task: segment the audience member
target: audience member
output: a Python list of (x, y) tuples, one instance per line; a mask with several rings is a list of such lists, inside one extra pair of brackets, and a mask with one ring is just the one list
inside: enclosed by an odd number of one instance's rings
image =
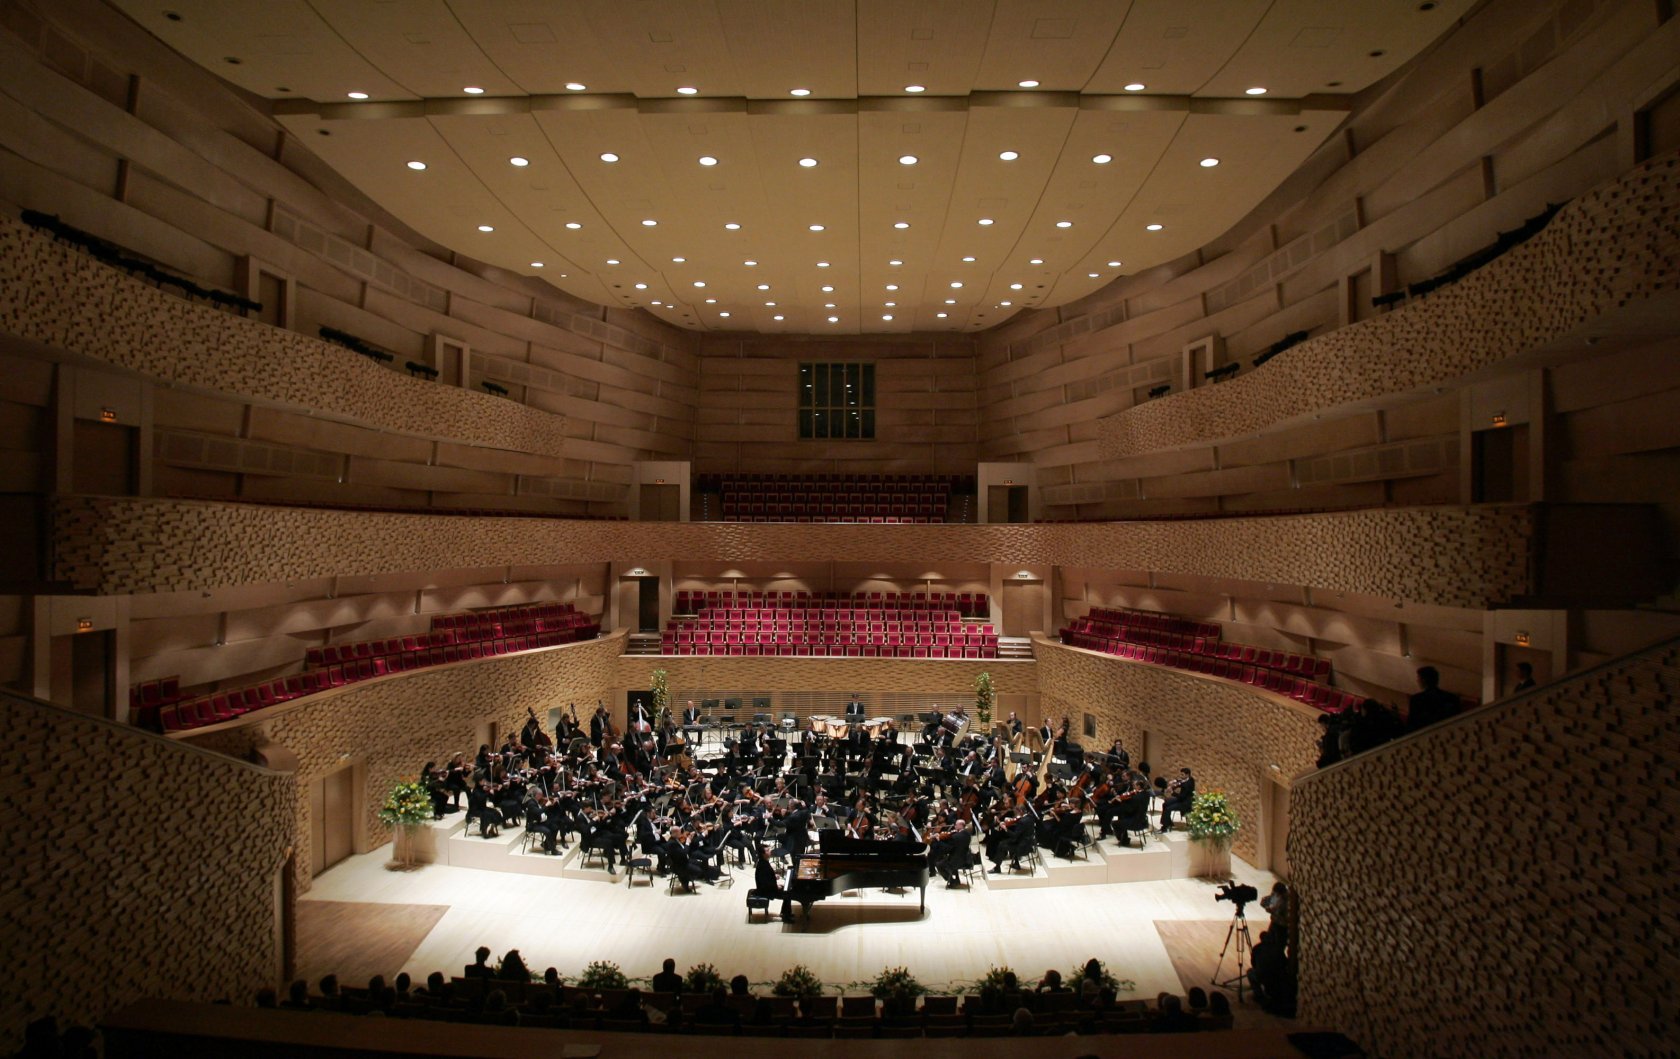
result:
[(1192, 1032), (1198, 1028), (1195, 1017), (1184, 1011), (1181, 1000), (1177, 995), (1163, 992), (1157, 997), (1157, 1011), (1150, 1024), (1150, 1032), (1161, 1033)]
[(1036, 1036), (1036, 1028), (1033, 1013), (1025, 1007), (1018, 1007), (1012, 1016), (1011, 1029), (1011, 1034), (1015, 1036)]
[(1513, 694), (1530, 690), (1536, 686), (1532, 665), (1527, 662), (1518, 662), (1516, 666), (1518, 680), (1512, 689)]
[(309, 1002), (307, 982), (303, 979), (297, 979), (290, 983), (288, 990), (288, 999), (280, 1004), (281, 1008), (292, 1010), (312, 1010), (315, 1006)]
[[(693, 1021), (696, 1025), (711, 1026), (731, 1026), (739, 1028), (740, 1024), (739, 1014), (729, 1003), (729, 993), (720, 985), (712, 990), (708, 1002), (695, 1011)], [(743, 992), (735, 995), (745, 995)]]
[(675, 971), (675, 960), (667, 957), (663, 962), (662, 970), (652, 977), (650, 985), (653, 992), (670, 993), (681, 993), (683, 986), (683, 977)]
[(1375, 699), (1368, 698), (1359, 704), (1343, 733), (1342, 756), (1351, 756), (1375, 748), (1403, 734), (1403, 726), (1397, 714)]
[(494, 978), (494, 973), (487, 963), (492, 951), (486, 946), (480, 946), (475, 953), (475, 963), (466, 966), (463, 972), (463, 977), (470, 978)]
[(1189, 989), (1186, 995), (1186, 1006), (1190, 1014), (1198, 1016), (1207, 1010), (1209, 1003), (1208, 993), (1200, 986)]
[(498, 969), (498, 976), (501, 980), (510, 981), (528, 982), (531, 978), (531, 974), (518, 949), (510, 949), (503, 958)]
[(1069, 992), (1068, 987), (1063, 984), (1062, 976), (1056, 969), (1049, 969), (1036, 987), (1035, 992), (1049, 992), (1054, 993)]
[(255, 996), (256, 1007), (273, 1010), (279, 1007), (276, 991), (272, 988), (266, 987), (258, 990)]
[(1410, 697), (1406, 726), (1408, 732), (1416, 731), (1456, 715), (1460, 710), (1461, 704), (1456, 696), (1439, 687), (1439, 672), (1432, 666), (1423, 666), (1416, 671), (1421, 691)]
[(744, 997), (750, 995), (750, 982), (744, 974), (737, 974), (731, 979), (729, 988), (731, 995)]

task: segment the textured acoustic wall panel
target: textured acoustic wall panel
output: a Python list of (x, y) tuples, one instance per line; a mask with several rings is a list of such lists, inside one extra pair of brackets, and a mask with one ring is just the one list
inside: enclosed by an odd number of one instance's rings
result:
[(11, 218), (0, 217), (0, 329), (14, 335), (172, 382), (347, 418), (372, 426), (517, 451), (561, 456), (564, 445), (564, 417), (484, 394), (404, 377), (336, 345), (217, 310), (161, 291)]
[(0, 950), (5, 951), (7, 988), (0, 995), (0, 1039), (16, 1045), (28, 1020), (48, 1014), (89, 1022), (112, 1009), (146, 997), (197, 1000), (249, 995), (279, 976), (273, 884), (293, 840), (292, 781), (285, 776), (172, 744), (157, 736), (8, 696), (0, 696), (0, 714), (9, 737), (0, 751), (0, 812), (8, 822), (7, 856), (0, 861), (4, 914), (0, 918)]
[(1038, 689), (1034, 663), (1029, 660), (989, 660), (685, 656), (661, 657), (626, 655), (617, 661), (617, 687), (649, 688), (653, 669), (664, 669), (674, 697), (685, 697), (687, 688), (739, 688), (766, 691), (913, 692), (948, 693), (952, 704), (971, 703), (976, 679), (981, 672), (991, 672), (997, 694), (1035, 693)]
[(1100, 424), (1101, 457), (1112, 459), (1261, 432), (1313, 411), (1443, 384), (1558, 337), (1601, 314), (1680, 285), (1680, 267), (1673, 248), (1680, 235), (1680, 154), (1671, 152), (1636, 167), (1567, 205), (1540, 234), (1472, 274), (1394, 311), (1311, 339), (1228, 383), (1202, 387), (1129, 408)]
[(1502, 1057), (1673, 1054), (1680, 953), (1674, 944), (1680, 868), (1673, 837), (1680, 829), (1680, 645), (1671, 641), (1303, 779), (1293, 789), (1289, 857), (1299, 900), (1301, 1020), (1306, 1024), (1335, 1025), (1379, 1057), (1446, 1056)]
[(397, 780), (415, 778), (427, 760), (447, 760), (453, 753), (476, 751), (480, 725), (494, 722), (502, 733), (519, 730), (530, 707), (546, 720), (546, 709), (575, 701), (585, 711), (613, 685), (615, 662), (625, 643), (622, 634), (583, 643), (445, 666), (372, 680), (262, 711), (254, 721), (195, 732), (185, 741), (237, 757), (246, 757), (258, 748), (275, 743), (298, 756), (298, 772), (281, 815), (298, 833), (296, 864), (300, 889), (306, 889), (312, 875), (308, 787), (314, 781), (355, 761), (364, 765), (366, 797), (361, 807), (367, 849), (390, 840), (390, 830), (375, 817), (384, 795)]
[(929, 563), (944, 561), (1046, 564), (1179, 573), (1325, 588), (1456, 607), (1485, 607), (1529, 592), (1535, 511), (1522, 505), (1377, 509), (1322, 515), (1102, 524), (894, 525), (603, 522), (385, 514), (153, 499), (65, 496), (53, 500), (53, 578), (102, 594), (162, 592), (332, 576), (550, 563), (558, 556), (575, 563), (656, 560)]
[(1318, 711), (1286, 699), (1239, 683), (1131, 661), (1034, 638), (1043, 716), (1056, 720), (1068, 715), (1077, 734), (1082, 713), (1092, 713), (1097, 719), (1097, 737), (1081, 739), (1087, 750), (1105, 750), (1114, 738), (1123, 738), (1135, 764), (1143, 757), (1145, 730), (1164, 748), (1164, 754), (1151, 762), (1154, 775), (1175, 778), (1180, 767), (1191, 767), (1200, 791), (1224, 789), (1242, 822), (1233, 849), (1252, 863), (1261, 831), (1262, 784), (1274, 780), (1288, 787), (1292, 776), (1312, 766), (1317, 757)]

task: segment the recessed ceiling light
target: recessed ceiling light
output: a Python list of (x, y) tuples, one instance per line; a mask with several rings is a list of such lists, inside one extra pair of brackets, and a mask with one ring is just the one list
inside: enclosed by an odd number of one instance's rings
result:
[(907, 85), (904, 89), (905, 92), (914, 94), (915, 93), (920, 93), (925, 91), (925, 86), (919, 85)]
[(486, 224), (477, 225), (477, 230), (484, 233), (489, 233), (494, 231), (494, 227)]
[(686, 258), (678, 256), (671, 259), (673, 263), (681, 264), (686, 262)]
[(601, 161), (609, 163), (614, 163), (619, 161), (619, 157), (616, 153), (608, 152), (604, 152), (599, 156)]
[(1034, 258), (1029, 260), (1029, 264), (1038, 265), (1044, 264), (1044, 259), (1040, 258)]
[(954, 289), (958, 289), (962, 288), (964, 284), (960, 281), (952, 281), (949, 286)]
[(1252, 96), (1264, 95), (1267, 91), (1267, 88), (1255, 86), (1257, 87), (1251, 87), (1245, 90), (1245, 94)]
[(422, 161), (414, 160), (406, 163), (407, 167), (412, 170), (421, 171), (427, 169), (427, 164)]
[(832, 324), (837, 323), (840, 319), (836, 316), (828, 316), (827, 321)]
[(475, 86), (467, 86), (462, 89), (463, 92), (470, 95), (476, 95), (483, 94), (485, 90), (481, 87)]
[(703, 288), (707, 285), (705, 281), (693, 281), (693, 286), (697, 288)]
[(893, 314), (882, 314), (881, 320), (889, 322), (893, 320)]
[(943, 319), (947, 318), (948, 314), (945, 312), (936, 312), (936, 318)]
[(1125, 91), (1135, 92), (1145, 90), (1146, 84), (1139, 82), (1132, 82), (1123, 86)]
[(807, 96), (811, 94), (809, 89), (805, 88), (795, 88), (790, 90), (790, 95), (801, 97)]
[(896, 308), (896, 302), (892, 301), (888, 301), (883, 303), (885, 308)]
[(655, 300), (650, 303), (655, 306), (662, 306), (663, 302), (660, 300)]
[(775, 307), (777, 303), (774, 301), (767, 301), (763, 304), (767, 307)]
[(701, 156), (698, 160), (699, 165), (710, 167), (718, 164), (718, 159), (712, 156)]
[(817, 268), (826, 268), (830, 267), (830, 263), (826, 261), (819, 261), (815, 263)]
[(893, 224), (894, 229), (907, 229), (911, 225), (905, 221), (898, 221)]
[(836, 308), (836, 303), (824, 303), (824, 309), (832, 309)]
[(773, 320), (778, 321), (782, 321), (786, 318), (782, 315), (778, 314), (773, 316)]
[(721, 311), (718, 316), (725, 318), (730, 317), (730, 312), (726, 311)]
[(726, 230), (732, 230), (730, 231), (739, 230), (742, 226), (736, 222), (726, 222), (724, 226)]
[(612, 266), (616, 266), (620, 264), (620, 261), (617, 259), (607, 259), (605, 264)]
[(977, 259), (973, 256), (964, 256), (961, 260), (965, 263), (974, 263)]
[(900, 289), (898, 284), (889, 284), (884, 287), (888, 291), (896, 291)]
[(530, 263), (530, 267), (535, 268), (540, 268), (544, 267), (544, 262), (540, 261), (533, 261)]
[(584, 84), (579, 82), (568, 82), (563, 86), (569, 91), (584, 91), (588, 87)]
[(1220, 159), (1213, 157), (1208, 157), (1200, 160), (1199, 165), (1204, 168), (1211, 168), (1220, 164)]
[(642, 226), (649, 227), (657, 226), (658, 222), (654, 219), (645, 219), (641, 221)]
[(1145, 226), (1147, 231), (1158, 231), (1163, 229), (1164, 225), (1160, 223), (1150, 223)]
[(902, 266), (903, 261), (899, 259), (892, 259), (888, 261), (888, 265), (893, 267)]
[(803, 157), (798, 160), (798, 166), (805, 168), (811, 168), (816, 167), (819, 163), (818, 159), (811, 157)]
[(813, 224), (808, 226), (809, 230), (812, 232), (821, 232), (825, 230), (825, 226), (821, 224)]
[(982, 226), (990, 226), (995, 222), (990, 218), (980, 218), (977, 223)]
[(1019, 290), (1023, 289), (1023, 284), (1018, 282), (1010, 284), (1010, 289), (1015, 290)]
[(365, 100), (369, 98), (368, 93), (359, 91), (352, 91), (347, 93), (348, 98), (356, 100)]
[(565, 227), (571, 230), (576, 230), (582, 227), (581, 223), (573, 221), (571, 222), (566, 222)]
[(1000, 160), (1011, 161), (1016, 160), (1019, 156), (1018, 152), (1011, 150), (1001, 151), (999, 155)]
[(1112, 155), (1105, 153), (1100, 153), (1092, 157), (1093, 164), (1103, 165), (1112, 162)]
[(1118, 260), (1112, 260), (1107, 262), (1107, 267), (1114, 268), (1118, 268), (1122, 266), (1122, 262)]
[(1018, 81), (1018, 87), (1026, 89), (1035, 88), (1039, 86), (1040, 82), (1038, 80), (1028, 79), (1026, 80)]
[(1100, 278), (1100, 273), (1092, 272), (1088, 274), (1088, 278)]
[(509, 158), (509, 164), (513, 166), (522, 168), (530, 165), (529, 159), (521, 156), (513, 156)]
[(770, 284), (758, 284), (757, 289), (761, 291), (767, 291), (771, 289)]
[(693, 95), (697, 94), (698, 90), (697, 88), (690, 86), (681, 86), (676, 89), (678, 94), (687, 95)]
[(953, 298), (949, 298), (944, 300), (944, 304), (951, 305), (955, 305), (957, 300)]
[(1012, 302), (1007, 300), (999, 303), (999, 307), (1008, 307), (1012, 305)]
[(825, 285), (820, 288), (825, 293), (833, 292), (835, 288), (831, 285)]
[(648, 285), (645, 283), (638, 283), (634, 285), (636, 290), (644, 290), (648, 289)]
[(1060, 220), (1055, 222), (1055, 226), (1063, 229), (1072, 227), (1072, 222), (1067, 220)]
[(714, 298), (708, 298), (704, 300), (706, 304), (716, 304), (718, 299)]
[(759, 263), (755, 260), (749, 259), (743, 262), (744, 267), (754, 267)]
[(916, 156), (907, 154), (899, 157), (898, 161), (901, 165), (912, 166), (916, 164), (919, 160)]

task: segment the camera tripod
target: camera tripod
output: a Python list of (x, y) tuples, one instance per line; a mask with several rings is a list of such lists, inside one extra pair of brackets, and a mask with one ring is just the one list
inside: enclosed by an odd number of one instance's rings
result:
[[(1246, 968), (1251, 965), (1252, 939), (1245, 915), (1245, 907), (1239, 904), (1235, 910), (1211, 983), (1222, 988), (1235, 987), (1239, 1004), (1243, 1002), (1246, 983)], [(1234, 977), (1222, 981), (1219, 976), (1226, 956), (1235, 940), (1236, 973)]]

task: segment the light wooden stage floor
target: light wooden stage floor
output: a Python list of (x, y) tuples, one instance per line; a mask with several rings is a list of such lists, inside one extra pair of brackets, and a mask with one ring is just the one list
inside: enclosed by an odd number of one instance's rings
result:
[[(864, 981), (888, 966), (906, 965), (925, 986), (965, 985), (994, 965), (1008, 965), (1030, 983), (1052, 967), (1066, 975), (1093, 955), (1103, 960), (1115, 976), (1137, 982), (1131, 997), (1152, 999), (1161, 990), (1181, 994), (1192, 984), (1207, 986), (1233, 908), (1215, 900), (1216, 881), (1195, 879), (1020, 889), (946, 889), (936, 876), (928, 890), (926, 915), (917, 915), (917, 894), (873, 891), (814, 904), (810, 925), (746, 920), (744, 901), (752, 876), (738, 870), (732, 887), (701, 886), (697, 895), (668, 895), (663, 879), (651, 885), (538, 876), (435, 864), (404, 872), (389, 869), (390, 846), (349, 858), (321, 875), (300, 902), (300, 951), (312, 951), (311, 924), (333, 931), (333, 952), (360, 938), (370, 952), (408, 954), (399, 962), (367, 973), (407, 971), (418, 982), (434, 969), (457, 975), (481, 943), (499, 956), (517, 946), (533, 971), (552, 966), (574, 979), (592, 959), (613, 960), (631, 977), (649, 977), (670, 956), (681, 971), (698, 962), (709, 961), (727, 978), (740, 972), (756, 983), (772, 981), (793, 964), (804, 963), (830, 985)], [(377, 905), (444, 906), (444, 912), (416, 944), (414, 933), (426, 913), (405, 917), (306, 914), (318, 902), (361, 902)], [(1266, 893), (1274, 877), (1233, 859), (1234, 876)], [(1256, 903), (1248, 908), (1255, 937), (1267, 922)]]

